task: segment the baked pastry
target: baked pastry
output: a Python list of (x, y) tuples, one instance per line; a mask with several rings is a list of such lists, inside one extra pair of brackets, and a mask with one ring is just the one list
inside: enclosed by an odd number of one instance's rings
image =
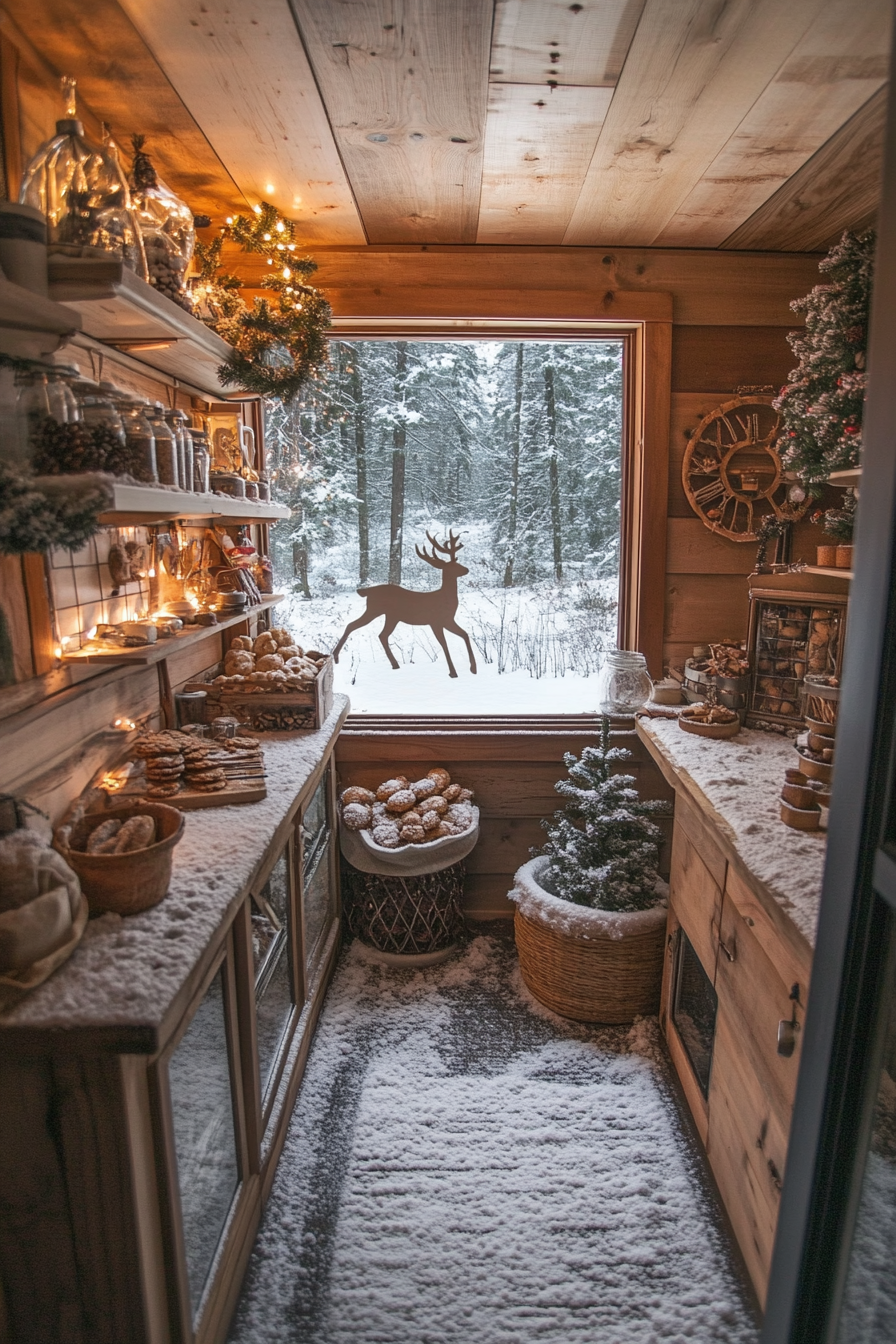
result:
[(449, 803), (453, 803), (459, 798), (461, 791), (461, 786), (453, 782), (442, 789), (442, 795)]
[(120, 818), (111, 818), (99, 824), (90, 834), (85, 848), (88, 854), (102, 852), (105, 845), (109, 843), (113, 844), (122, 824)]
[(434, 794), (418, 803), (418, 809), (424, 817), (428, 813), (432, 812), (441, 817), (446, 813), (449, 806), (448, 801), (440, 794)]
[(383, 822), (373, 828), (372, 836), (374, 843), (386, 848), (397, 848), (402, 843), (398, 826), (391, 822)]
[(343, 821), (350, 830), (361, 830), (369, 827), (372, 820), (371, 808), (366, 804), (358, 802), (353, 802), (345, 805), (343, 809)]
[(421, 819), (421, 825), (423, 830), (428, 833), (438, 831), (441, 824), (441, 820), (437, 811), (429, 811), (424, 813)]
[(369, 790), (360, 786), (350, 786), (343, 791), (341, 798), (342, 804), (359, 803), (363, 803), (369, 806), (374, 804), (376, 800), (376, 795)]
[(402, 788), (390, 794), (386, 801), (387, 810), (391, 813), (404, 813), (414, 808), (416, 801), (414, 794), (409, 788)]
[(231, 640), (230, 651), (247, 651), (252, 653), (254, 640), (249, 636), (243, 635), (241, 636), (236, 636)]
[(279, 653), (267, 653), (257, 658), (256, 663), (256, 671), (261, 672), (270, 672), (282, 670), (284, 666), (284, 660)]
[[(376, 796), (378, 800), (385, 802), (394, 794), (406, 788), (407, 781), (396, 777), (380, 784), (376, 791)], [(412, 801), (408, 806), (413, 806), (413, 795)]]
[(449, 772), (443, 767), (435, 767), (428, 772), (428, 777), (432, 778), (435, 782), (438, 790), (441, 792), (451, 784), (451, 778)]
[(137, 815), (128, 819), (121, 827), (115, 839), (114, 853), (119, 854), (131, 852), (145, 848), (154, 843), (156, 827), (155, 819), (147, 815)]
[(426, 833), (421, 825), (412, 825), (403, 827), (400, 832), (400, 838), (402, 843), (419, 843), (423, 842), (428, 838)]
[(415, 796), (419, 800), (424, 799), (436, 793), (437, 789), (436, 782), (430, 775), (411, 784), (410, 787)]

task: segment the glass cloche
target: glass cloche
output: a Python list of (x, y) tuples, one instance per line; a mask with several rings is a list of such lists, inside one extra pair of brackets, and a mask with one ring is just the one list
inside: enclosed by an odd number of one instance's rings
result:
[(75, 80), (65, 79), (62, 84), (66, 92), (66, 117), (56, 122), (56, 134), (40, 147), (24, 171), (19, 202), (40, 209), (47, 217), (49, 250), (75, 256), (87, 256), (103, 253), (117, 256), (143, 279), (148, 278), (140, 229), (114, 141), (99, 145), (88, 138), (76, 111)]
[(162, 181), (144, 148), (145, 136), (133, 135), (132, 142), (135, 154), (129, 182), (143, 237), (150, 284), (191, 313), (193, 306), (185, 282), (186, 273), (193, 255), (196, 238), (192, 210)]

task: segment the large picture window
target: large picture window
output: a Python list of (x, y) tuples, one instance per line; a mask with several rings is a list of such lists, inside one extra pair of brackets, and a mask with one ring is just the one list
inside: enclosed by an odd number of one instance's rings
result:
[[(457, 586), (456, 625), (469, 634), (476, 674), (461, 635), (446, 628), (447, 649), (458, 675), (451, 679), (445, 651), (429, 625), (406, 623), (420, 607), (396, 598), (398, 620), (385, 648), (379, 637), (385, 620), (381, 614), (349, 635), (337, 666), (336, 688), (349, 692), (354, 710), (381, 713), (536, 713), (593, 711), (602, 653), (616, 642), (619, 594), (624, 402), (623, 340), (418, 340), (334, 339), (329, 366), (311, 394), (288, 410), (268, 404), (265, 431), (279, 498), (292, 505), (293, 517), (272, 534), (277, 586), (290, 594), (287, 621), (307, 644), (333, 649), (347, 625), (378, 605), (356, 591), (390, 583), (418, 591)], [(462, 545), (449, 566), (452, 532)]]

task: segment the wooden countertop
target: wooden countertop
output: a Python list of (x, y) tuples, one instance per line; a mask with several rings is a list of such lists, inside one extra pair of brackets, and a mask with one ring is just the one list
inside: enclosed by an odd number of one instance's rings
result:
[(264, 872), (268, 858), (284, 841), (300, 804), (314, 786), (350, 708), (347, 696), (335, 695), (332, 712), (318, 731), (300, 736), (273, 733), (262, 736), (268, 792), (266, 799), (252, 804), (205, 809), (187, 814), (184, 836), (175, 850), (172, 880), (168, 895), (154, 908), (126, 918), (108, 913), (90, 921), (76, 953), (45, 982), (0, 1017), (0, 1048), (32, 1053), (55, 1049), (84, 1052), (154, 1053), (177, 1023), (210, 962), (217, 953), (236, 908)]
[(825, 832), (805, 833), (789, 829), (779, 818), (779, 796), (785, 770), (797, 764), (793, 740), (775, 734), (745, 729), (731, 740), (713, 740), (683, 732), (675, 719), (650, 719), (639, 717), (636, 731), (666, 780), (679, 793), (683, 793), (709, 826), (728, 861), (761, 901), (800, 959), (811, 965), (826, 849)]

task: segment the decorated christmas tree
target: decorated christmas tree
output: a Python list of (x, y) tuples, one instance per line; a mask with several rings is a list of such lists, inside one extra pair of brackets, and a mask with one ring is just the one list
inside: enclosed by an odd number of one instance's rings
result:
[(806, 328), (787, 337), (799, 361), (774, 404), (782, 415), (782, 431), (778, 446), (786, 469), (795, 473), (810, 495), (817, 496), (831, 472), (857, 466), (860, 460), (862, 415), (866, 383), (865, 367), (870, 297), (872, 285), (875, 238), (871, 231), (860, 237), (847, 232), (818, 267), (829, 282), (817, 286), (804, 298), (791, 303), (792, 310), (806, 314)]
[(580, 759), (568, 752), (563, 759), (571, 778), (557, 782), (554, 789), (569, 800), (565, 809), (543, 824), (550, 838), (541, 853), (550, 858), (555, 893), (577, 904), (614, 912), (645, 910), (657, 905), (658, 855), (661, 833), (649, 815), (668, 811), (666, 802), (639, 800), (633, 776), (611, 772), (615, 763), (631, 758), (631, 751), (610, 746), (609, 719), (603, 716), (600, 746), (584, 748)]

